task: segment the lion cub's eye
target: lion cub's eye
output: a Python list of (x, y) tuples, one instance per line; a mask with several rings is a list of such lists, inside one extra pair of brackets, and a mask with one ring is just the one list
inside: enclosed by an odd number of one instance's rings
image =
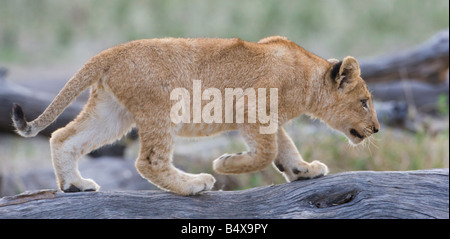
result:
[(361, 100), (361, 101), (363, 108), (367, 109), (368, 105), (367, 107), (367, 101), (368, 100), (365, 99)]

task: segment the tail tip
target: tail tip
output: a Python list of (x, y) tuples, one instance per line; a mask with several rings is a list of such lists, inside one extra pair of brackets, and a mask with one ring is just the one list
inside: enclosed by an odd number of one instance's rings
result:
[(14, 120), (23, 120), (25, 121), (24, 113), (22, 108), (20, 104), (14, 103), (13, 106), (13, 114)]
[(22, 107), (19, 104), (15, 103), (13, 104), (12, 115), (12, 120), (15, 127), (20, 135), (28, 135), (30, 130), (27, 123)]

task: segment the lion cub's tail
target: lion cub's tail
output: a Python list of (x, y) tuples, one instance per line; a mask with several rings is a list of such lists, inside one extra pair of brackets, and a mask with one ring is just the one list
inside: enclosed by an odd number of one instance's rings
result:
[(51, 124), (82, 92), (98, 80), (103, 69), (96, 64), (92, 59), (82, 67), (67, 83), (41, 115), (33, 121), (29, 122), (26, 121), (24, 113), (21, 106), (15, 103), (12, 112), (12, 120), (18, 134), (24, 137), (32, 137), (36, 135)]

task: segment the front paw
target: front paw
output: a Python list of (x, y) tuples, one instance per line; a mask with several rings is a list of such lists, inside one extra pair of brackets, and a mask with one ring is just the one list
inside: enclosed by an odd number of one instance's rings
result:
[(286, 166), (280, 165), (276, 165), (278, 169), (282, 168), (283, 170), (284, 171), (280, 170), (283, 174), (288, 182), (299, 180), (313, 179), (316, 178), (327, 175), (329, 171), (327, 166), (324, 164), (318, 161), (314, 161), (308, 164), (306, 163), (302, 163), (297, 165), (290, 165)]
[(218, 158), (217, 159), (213, 161), (213, 170), (217, 172), (222, 174), (226, 174), (227, 170), (226, 169), (226, 160), (231, 157), (232, 157), (232, 154), (224, 154)]
[(215, 160), (213, 162), (213, 170), (218, 173), (223, 174), (234, 174), (239, 173), (242, 169), (241, 167), (241, 163), (247, 158), (247, 152), (240, 152), (242, 153), (228, 154), (224, 154)]

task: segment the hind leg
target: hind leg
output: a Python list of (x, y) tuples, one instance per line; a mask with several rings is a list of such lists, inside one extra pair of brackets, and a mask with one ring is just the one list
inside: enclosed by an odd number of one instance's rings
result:
[(142, 176), (160, 188), (166, 190), (182, 195), (194, 195), (202, 191), (210, 190), (216, 181), (213, 176), (205, 173), (197, 174), (190, 174), (182, 171), (174, 167), (172, 163), (173, 145), (174, 144), (170, 127), (170, 122), (154, 117), (143, 117), (147, 121), (144, 123), (137, 122), (139, 130), (140, 146), (140, 152), (135, 164), (138, 171)]
[(121, 105), (116, 101), (114, 97), (103, 91), (92, 89), (89, 101), (75, 120), (71, 122), (65, 127), (58, 130), (53, 133), (50, 141), (53, 164), (58, 185), (62, 191), (67, 192), (90, 191), (96, 191), (100, 188), (93, 180), (83, 178), (78, 170), (78, 159), (82, 156), (99, 147), (115, 141), (129, 131), (134, 123), (130, 113)]

